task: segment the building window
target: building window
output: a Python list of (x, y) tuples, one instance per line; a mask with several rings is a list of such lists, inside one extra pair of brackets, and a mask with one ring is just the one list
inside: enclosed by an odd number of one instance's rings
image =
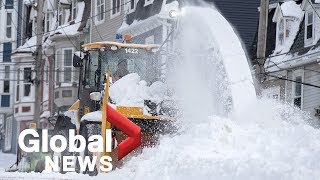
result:
[(1, 95), (1, 107), (10, 107), (10, 95)]
[(31, 68), (24, 68), (24, 97), (29, 97), (31, 92), (31, 84), (32, 76), (32, 72)]
[(61, 51), (59, 50), (56, 51), (55, 64), (55, 78), (56, 86), (58, 86), (60, 82), (60, 71), (59, 67), (60, 69), (60, 64), (58, 64), (62, 62), (61, 53)]
[(126, 7), (126, 11), (129, 13), (130, 13), (134, 12), (136, 8), (136, 4), (137, 0), (126, 0), (126, 4), (125, 2), (126, 6), (124, 7)]
[(63, 70), (64, 71), (63, 74), (64, 74), (63, 77), (63, 82), (64, 82), (68, 83), (72, 81), (72, 60), (73, 50), (71, 49), (64, 49), (63, 58), (64, 67)]
[(303, 74), (301, 71), (297, 73), (295, 73), (294, 72), (293, 79), (295, 82), (293, 84), (293, 102), (294, 106), (295, 106), (301, 109), (302, 107), (302, 101), (303, 85), (300, 83), (303, 82)]
[(49, 32), (51, 27), (52, 12), (47, 12), (45, 15), (45, 32)]
[(111, 14), (112, 12), (111, 17), (112, 17), (116, 16), (120, 14), (121, 4), (121, 0), (112, 0), (111, 3), (112, 1), (111, 6), (111, 10), (112, 8)]
[(278, 38), (277, 40), (279, 45), (283, 45), (286, 40), (290, 35), (290, 33), (291, 27), (295, 20), (296, 19), (281, 18), (277, 25), (278, 26), (277, 29), (277, 34)]
[(62, 97), (72, 97), (72, 90), (63, 90), (62, 93)]
[(12, 38), (12, 13), (7, 13), (6, 26), (6, 37), (8, 38)]
[(279, 44), (282, 45), (283, 45), (284, 41), (284, 21), (285, 20), (281, 19), (278, 26), (278, 36)]
[(73, 49), (62, 49), (62, 54), (60, 50), (56, 51), (56, 60), (55, 67), (56, 83), (57, 87), (60, 83), (71, 83), (73, 79), (72, 77), (73, 73), (73, 65), (72, 63)]
[(64, 24), (65, 23), (64, 20), (65, 22), (64, 17), (64, 9), (61, 7), (59, 7), (58, 14), (58, 25), (60, 26)]
[(59, 91), (57, 91), (54, 93), (55, 99), (57, 99), (59, 98)]
[(6, 42), (8, 43), (3, 43), (3, 62), (11, 62), (12, 45), (12, 43), (10, 42)]
[(19, 87), (21, 86), (17, 85), (16, 88), (17, 86), (16, 91), (16, 101), (19, 101), (20, 95), (20, 91)]
[(3, 93), (10, 93), (10, 81), (6, 80), (4, 81), (3, 82)]
[[(6, 4), (5, 5), (5, 9), (13, 9), (14, 1), (15, 0), (5, 0)], [(2, 4), (1, 3), (1, 5), (2, 5)]]
[(27, 107), (22, 107), (22, 112), (30, 112), (31, 108), (30, 106), (25, 106)]
[(153, 3), (155, 1), (153, 0), (145, 0), (145, 2), (144, 6), (147, 6)]
[(77, 7), (77, 0), (73, 0), (72, 3), (72, 20), (75, 20), (77, 15), (78, 10)]
[(105, 8), (104, 0), (96, 0), (96, 19), (97, 21), (101, 21), (104, 20)]
[(3, 78), (8, 79), (10, 78), (10, 66), (5, 66), (5, 77)]
[(305, 35), (305, 39), (308, 40), (312, 40), (313, 38), (314, 30), (313, 26), (314, 22), (313, 12), (309, 12), (308, 14), (307, 12), (306, 20)]

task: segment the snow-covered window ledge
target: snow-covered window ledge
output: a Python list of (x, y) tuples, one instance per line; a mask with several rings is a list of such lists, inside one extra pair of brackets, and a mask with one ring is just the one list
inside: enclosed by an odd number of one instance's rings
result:
[(153, 4), (154, 0), (145, 0), (144, 6), (149, 6), (147, 5)]
[(305, 31), (304, 46), (307, 47), (313, 45), (314, 35), (314, 15), (313, 11), (307, 11), (305, 15)]

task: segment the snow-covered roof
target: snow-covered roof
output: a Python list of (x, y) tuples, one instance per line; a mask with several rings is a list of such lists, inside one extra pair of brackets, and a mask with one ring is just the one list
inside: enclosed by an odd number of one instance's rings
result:
[(35, 52), (36, 50), (37, 36), (34, 36), (32, 37), (24, 43), (24, 45), (18, 47), (15, 52)]
[(73, 24), (67, 23), (66, 23), (62, 25), (57, 27), (56, 30), (52, 31), (50, 34), (50, 35), (59, 34), (71, 36), (77, 34), (78, 32), (78, 30), (81, 24), (83, 13), (85, 7), (85, 3), (83, 2), (78, 2), (77, 7), (78, 5), (78, 11), (77, 15)]
[(303, 12), (299, 4), (295, 4), (297, 3), (294, 1), (290, 1), (286, 2), (285, 1), (282, 5), (281, 3), (281, 9), (283, 16), (287, 16), (301, 18), (303, 16)]
[[(163, 19), (170, 19), (169, 14), (170, 11), (173, 10), (179, 11), (179, 5), (178, 1), (174, 1), (170, 3), (166, 4), (166, 0), (162, 0), (164, 1), (161, 1), (160, 11), (157, 13), (146, 18), (138, 18), (138, 17), (128, 24), (127, 19), (128, 18), (124, 18), (124, 20), (121, 26), (118, 30), (119, 33), (126, 33), (135, 36), (155, 28), (163, 24), (162, 18)], [(154, 9), (155, 10), (151, 13), (155, 13), (154, 11), (158, 11)]]

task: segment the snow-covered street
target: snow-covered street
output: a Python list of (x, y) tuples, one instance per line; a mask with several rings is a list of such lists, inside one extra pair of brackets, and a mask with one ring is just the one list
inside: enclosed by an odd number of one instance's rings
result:
[(0, 172), (4, 172), (5, 170), (6, 169), (7, 169), (12, 165), (15, 163), (16, 159), (16, 155), (14, 154), (7, 154), (0, 152)]
[[(288, 62), (292, 53), (296, 56), (318, 52), (320, 48), (320, 16), (313, 12), (312, 3), (320, 5), (320, 1), (276, 1), (269, 8), (269, 24), (273, 25), (265, 30), (268, 35), (272, 33), (274, 44), (268, 40), (268, 52), (272, 57), (255, 58), (257, 49), (253, 35), (250, 42), (243, 42), (242, 29), (233, 25), (222, 12), (212, 5), (202, 1), (194, 4), (183, 3), (179, 0), (122, 0), (111, 0), (111, 11), (105, 11), (110, 0), (100, 0), (96, 2), (77, 0), (45, 0), (44, 19), (43, 56), (44, 84), (40, 119), (35, 118), (34, 111), (37, 98), (34, 75), (34, 56), (39, 39), (35, 36), (24, 39), (13, 53), (12, 64), (17, 63), (17, 74), (11, 85), (7, 79), (4, 98), (0, 93), (2, 107), (2, 98), (12, 102), (13, 113), (0, 119), (0, 138), (7, 150), (13, 151), (18, 139), (20, 148), (25, 155), (17, 172), (6, 172), (16, 162), (17, 156), (0, 152), (0, 180), (85, 180), (89, 179), (142, 180), (216, 180), (318, 180), (320, 176), (320, 92), (320, 75), (319, 56), (315, 54), (315, 60), (308, 56)], [(20, 27), (36, 30), (38, 7), (36, 1), (24, 0), (22, 9), (28, 9), (28, 23)], [(269, 76), (268, 72), (255, 69), (259, 58), (267, 61), (260, 68), (271, 66), (277, 76)], [(25, 132), (25, 128), (36, 133), (42, 131), (41, 135), (25, 138), (14, 133)], [(303, 63), (304, 59), (307, 63), (316, 62), (309, 68), (293, 66), (296, 62)], [(226, 7), (235, 11), (244, 5), (233, 7), (231, 2), (224, 1)], [(110, 156), (106, 164), (93, 158), (104, 158)], [(254, 53), (248, 52), (248, 44), (254, 44)], [(167, 125), (171, 128), (169, 133), (160, 129)], [(263, 76), (263, 82), (255, 82), (255, 77)], [(309, 49), (298, 52), (299, 45)], [(14, 86), (14, 96), (7, 97)], [(7, 30), (13, 28), (7, 19)], [(115, 34), (117, 38), (115, 42), (109, 39)], [(110, 168), (107, 173), (100, 169), (106, 167)], [(72, 128), (71, 134), (64, 133)], [(5, 72), (11, 72), (9, 65)], [(264, 88), (260, 94), (260, 85)], [(100, 136), (95, 140), (92, 136)]]

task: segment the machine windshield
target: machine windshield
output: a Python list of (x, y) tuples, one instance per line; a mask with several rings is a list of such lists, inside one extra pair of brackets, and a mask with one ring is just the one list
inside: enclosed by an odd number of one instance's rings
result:
[(89, 59), (88, 59), (86, 67), (86, 80), (88, 85), (93, 86), (100, 85), (105, 82), (105, 74), (110, 70), (113, 82), (114, 82), (131, 73), (137, 73), (141, 78), (141, 80), (145, 80), (149, 85), (157, 80), (158, 80), (157, 63), (154, 53), (150, 51), (143, 49), (125, 48), (121, 48), (116, 50), (112, 50), (109, 48), (107, 48), (103, 51), (90, 51)]

